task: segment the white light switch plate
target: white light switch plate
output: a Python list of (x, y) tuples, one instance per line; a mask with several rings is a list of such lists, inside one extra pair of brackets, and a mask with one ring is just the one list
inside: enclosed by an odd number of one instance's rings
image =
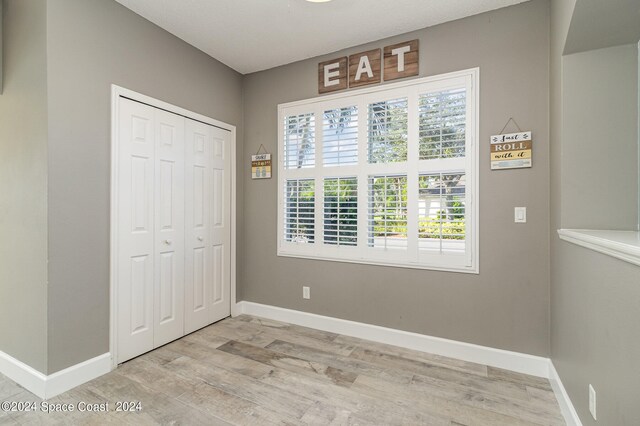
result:
[(514, 219), (515, 223), (525, 223), (527, 222), (526, 213), (526, 207), (515, 207), (514, 212)]
[(303, 287), (303, 298), (306, 299), (310, 299), (310, 287), (304, 286)]

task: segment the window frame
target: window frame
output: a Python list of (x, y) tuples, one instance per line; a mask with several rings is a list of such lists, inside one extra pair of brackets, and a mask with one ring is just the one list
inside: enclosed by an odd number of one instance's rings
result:
[[(466, 70), (343, 92), (278, 105), (278, 195), (277, 256), (418, 269), (470, 273), (479, 273), (479, 154), (479, 67)], [(411, 187), (411, 181), (418, 181), (420, 175), (432, 173), (465, 172), (466, 247), (464, 255), (434, 253), (418, 250), (418, 202), (409, 202), (407, 220), (407, 250), (400, 250), (368, 247), (368, 181), (371, 175), (407, 175), (407, 195), (410, 200), (417, 200), (419, 189), (417, 184)], [(358, 136), (368, 135), (368, 104), (397, 98), (408, 97), (408, 161), (396, 163), (368, 163), (368, 140), (358, 140), (358, 165), (324, 166), (322, 141), (324, 112), (328, 110), (354, 106), (358, 107)], [(465, 135), (466, 142), (465, 157), (425, 160), (419, 159), (419, 94), (431, 93), (465, 86), (467, 95)], [(324, 244), (324, 178), (357, 177), (358, 201), (367, 200), (365, 205), (358, 204), (357, 246), (348, 246)], [(284, 188), (288, 179), (306, 179), (315, 179), (315, 235), (313, 243), (287, 242), (284, 236)], [(314, 112), (315, 122), (315, 168), (286, 169), (284, 162), (284, 121), (287, 116), (303, 114)], [(434, 168), (425, 164), (439, 162), (439, 166)]]

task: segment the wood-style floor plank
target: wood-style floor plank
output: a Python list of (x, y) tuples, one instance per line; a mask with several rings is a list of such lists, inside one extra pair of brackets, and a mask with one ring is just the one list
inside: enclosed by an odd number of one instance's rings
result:
[[(141, 401), (142, 411), (134, 413), (48, 413), (38, 412), (24, 413), (0, 412), (0, 425), (251, 425), (424, 425), (437, 426), (516, 425), (564, 425), (559, 408), (548, 380), (509, 371), (285, 323), (243, 315), (237, 318), (224, 320), (123, 364), (116, 370), (48, 401), (52, 403), (110, 403), (112, 410), (116, 401)], [(4, 377), (0, 375), (0, 400), (40, 402), (36, 397)]]

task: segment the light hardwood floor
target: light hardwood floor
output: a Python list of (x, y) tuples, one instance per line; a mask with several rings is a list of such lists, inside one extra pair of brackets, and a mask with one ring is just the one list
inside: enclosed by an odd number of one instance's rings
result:
[[(50, 400), (48, 404), (109, 403), (110, 413), (0, 413), (0, 424), (119, 424), (142, 425), (166, 424), (221, 425), (303, 424), (448, 425), (564, 425), (557, 402), (547, 380), (494, 368), (335, 334), (247, 316), (222, 321), (128, 362), (112, 372)], [(0, 375), (0, 401), (33, 401), (39, 404), (39, 399)], [(140, 401), (142, 410), (134, 413), (114, 412), (116, 401)]]

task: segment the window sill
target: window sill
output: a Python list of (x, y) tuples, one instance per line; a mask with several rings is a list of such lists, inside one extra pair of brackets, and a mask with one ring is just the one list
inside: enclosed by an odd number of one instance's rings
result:
[[(450, 262), (450, 264), (411, 263), (407, 262), (390, 260), (382, 257), (366, 259), (358, 258), (349, 258), (348, 256), (328, 255), (318, 255), (311, 253), (298, 252), (284, 249), (279, 249), (277, 253), (278, 257), (287, 257), (311, 260), (359, 264), (402, 268), (428, 270), (435, 271), (474, 274), (479, 274), (478, 268), (471, 265), (469, 266), (464, 265), (464, 261), (462, 257), (459, 262)], [(477, 258), (473, 263), (477, 266)]]
[(591, 230), (560, 229), (558, 232), (560, 239), (633, 264), (640, 266), (640, 232), (634, 231)]

